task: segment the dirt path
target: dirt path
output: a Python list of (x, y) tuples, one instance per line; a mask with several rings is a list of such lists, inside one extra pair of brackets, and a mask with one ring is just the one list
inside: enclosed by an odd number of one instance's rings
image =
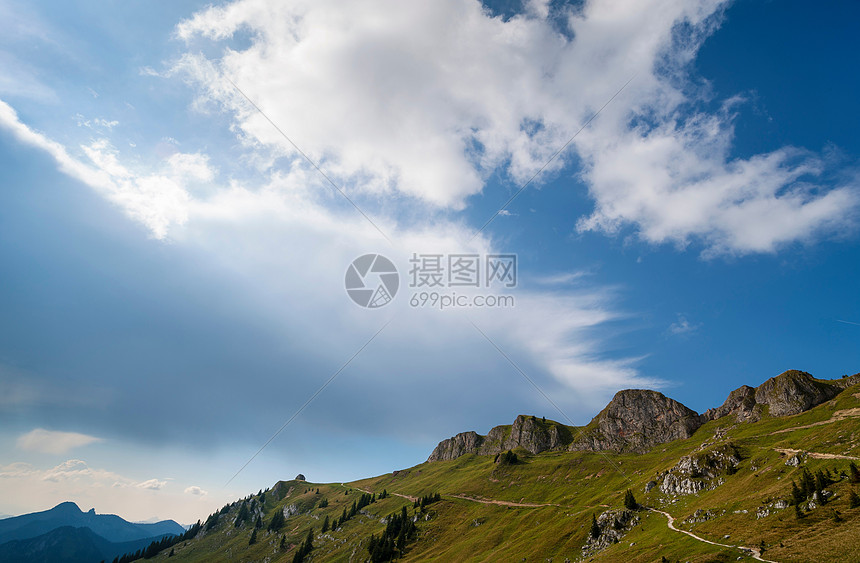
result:
[(445, 495), (451, 497), (474, 502), (504, 506), (528, 508), (551, 507), (555, 507), (568, 508), (562, 505), (556, 504), (526, 503), (519, 503), (515, 502), (481, 498), (477, 497), (472, 497), (462, 494), (453, 494), (449, 495)]
[[(406, 499), (412, 502), (419, 500), (418, 497), (415, 497), (399, 493), (389, 492), (388, 494)], [(358, 487), (351, 487), (368, 494), (375, 494), (370, 491), (362, 489)], [(342, 483), (343, 486), (347, 486), (345, 485)]]
[(741, 550), (757, 560), (769, 563), (778, 563), (773, 561), (762, 558), (760, 549), (755, 547), (738, 546), (719, 543), (705, 539), (689, 531), (678, 528), (674, 526), (674, 518), (668, 513), (654, 508), (646, 507), (647, 510), (661, 514), (667, 518), (668, 529), (685, 534), (701, 542), (717, 546)]
[(774, 448), (775, 451), (789, 455), (792, 455), (802, 453), (812, 458), (819, 459), (837, 459), (860, 460), (860, 457), (848, 456), (839, 454), (835, 454), (815, 452), (810, 452), (798, 449), (780, 448)]
[[(851, 408), (837, 411), (833, 413), (830, 419), (816, 422), (805, 425), (788, 428), (780, 430), (770, 433), (770, 435), (785, 433), (800, 429), (804, 429), (829, 424), (850, 418), (860, 417), (860, 408)], [(859, 394), (855, 394), (856, 397)]]

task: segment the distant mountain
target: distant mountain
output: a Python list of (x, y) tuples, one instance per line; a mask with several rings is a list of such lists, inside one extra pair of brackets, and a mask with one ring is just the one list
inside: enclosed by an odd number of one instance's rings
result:
[(61, 527), (88, 528), (94, 533), (107, 541), (116, 543), (163, 536), (168, 534), (181, 535), (186, 530), (179, 524), (171, 519), (151, 524), (137, 524), (131, 523), (116, 515), (96, 514), (94, 509), (83, 513), (76, 504), (71, 502), (64, 502), (47, 511), (37, 512), (0, 520), (0, 544), (15, 540), (35, 538)]
[(146, 548), (151, 542), (160, 540), (162, 536), (139, 539), (127, 542), (117, 543), (110, 542), (86, 527), (63, 526), (36, 537), (20, 540), (13, 540), (0, 545), (0, 561), (23, 563), (49, 563), (53, 562), (72, 563), (97, 563), (102, 560), (110, 561), (119, 556)]

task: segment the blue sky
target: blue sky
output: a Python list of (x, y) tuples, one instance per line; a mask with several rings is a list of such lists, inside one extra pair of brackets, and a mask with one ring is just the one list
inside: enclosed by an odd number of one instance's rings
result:
[[(826, 379), (860, 371), (858, 204), (859, 40), (851, 28), (859, 8), (848, 1), (814, 9), (801, 2), (650, 1), (481, 5), (461, 0), (422, 3), (362, 2), (347, 8), (328, 2), (173, 2), (153, 9), (151, 2), (0, 2), (0, 14), (10, 31), (0, 41), (0, 443), (0, 514), (42, 510), (64, 500), (139, 520), (157, 516), (191, 522), (230, 500), (301, 472), (316, 481), (344, 481), (421, 463), (439, 440), (465, 429), (483, 432), (524, 412), (585, 424), (620, 388), (656, 387), (700, 412), (721, 403), (730, 390), (796, 368)], [(413, 253), (517, 253), (519, 284), (514, 290), (487, 289), (515, 297), (513, 308), (441, 310), (409, 307), (408, 260)], [(342, 284), (349, 261), (367, 252), (390, 256), (402, 274), (400, 292), (391, 304), (371, 311), (352, 304)], [(373, 226), (230, 84), (232, 80), (374, 222)], [(349, 361), (337, 378), (228, 485), (224, 485), (327, 379)], [(563, 410), (558, 413), (479, 332), (475, 324)], [(476, 231), (544, 165), (544, 171), (482, 232)], [(611, 102), (551, 161), (551, 157), (611, 98)]]

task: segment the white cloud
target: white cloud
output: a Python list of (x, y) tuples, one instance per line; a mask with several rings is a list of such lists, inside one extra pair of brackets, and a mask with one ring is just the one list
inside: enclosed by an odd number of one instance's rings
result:
[(157, 513), (163, 518), (175, 518), (182, 522), (192, 522), (206, 515), (206, 511), (216, 509), (219, 504), (237, 495), (226, 491), (217, 498), (205, 498), (205, 493), (199, 497), (203, 505), (189, 506), (188, 498), (178, 490), (170, 491), (165, 480), (152, 479), (139, 482), (127, 476), (106, 469), (91, 467), (81, 459), (70, 459), (53, 467), (41, 468), (28, 463), (18, 462), (0, 466), (0, 493), (6, 506), (20, 513), (49, 508), (61, 502), (70, 501), (77, 503), (83, 510), (93, 506), (101, 513), (114, 513), (132, 521), (140, 521)]
[(106, 139), (100, 139), (79, 148), (92, 164), (86, 164), (79, 159), (71, 156), (65, 147), (23, 124), (12, 107), (0, 100), (0, 127), (5, 127), (20, 141), (44, 150), (56, 160), (60, 170), (92, 187), (109, 200), (118, 205), (132, 218), (147, 226), (155, 238), (165, 239), (171, 226), (182, 225), (187, 219), (190, 196), (184, 187), (189, 180), (201, 182), (211, 178), (213, 172), (206, 170), (206, 158), (199, 155), (173, 155), (166, 169), (154, 172), (136, 173), (120, 163), (117, 152)]
[[(237, 127), (246, 143), (295, 158), (293, 166), (304, 166), (284, 138), (225, 81), (229, 77), (308, 154), (349, 189), (383, 193), (400, 192), (439, 207), (462, 208), (467, 197), (481, 191), (486, 175), (502, 166), (516, 182), (528, 178), (633, 75), (631, 85), (570, 146), (584, 161), (583, 175), (597, 206), (593, 214), (579, 222), (579, 229), (614, 233), (631, 224), (645, 242), (683, 246), (697, 239), (708, 254), (772, 252), (785, 244), (830, 234), (849, 225), (858, 203), (857, 181), (834, 187), (815, 179), (824, 166), (819, 157), (787, 148), (745, 159), (730, 158), (734, 98), (715, 114), (688, 112), (701, 94), (686, 76), (700, 44), (719, 25), (724, 0), (591, 1), (567, 14), (567, 36), (552, 25), (546, 2), (530, 2), (525, 13), (505, 20), (489, 16), (478, 1), (444, 0), (419, 4), (377, 0), (345, 5), (333, 0), (282, 3), (265, 0), (241, 0), (202, 11), (177, 26), (177, 35), (190, 43), (201, 38), (218, 42), (240, 31), (253, 37), (248, 48), (225, 47), (221, 58), (206, 60), (193, 48), (172, 66), (201, 89), (197, 106), (221, 108), (235, 116)], [(549, 167), (558, 171), (566, 155)]]
[(101, 438), (74, 432), (70, 432), (52, 431), (38, 428), (20, 436), (16, 441), (16, 445), (19, 449), (44, 453), (59, 454), (63, 454), (72, 449), (102, 441)]
[(167, 481), (157, 479), (153, 478), (136, 484), (135, 486), (142, 489), (155, 490), (161, 490), (167, 485)]
[(184, 491), (185, 494), (196, 496), (204, 496), (208, 495), (208, 492), (198, 486), (188, 486)]

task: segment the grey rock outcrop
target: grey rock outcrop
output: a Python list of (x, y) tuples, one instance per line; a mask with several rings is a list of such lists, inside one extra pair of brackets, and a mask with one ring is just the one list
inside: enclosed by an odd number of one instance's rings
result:
[(469, 453), (478, 453), (479, 448), (485, 439), (474, 431), (468, 431), (456, 435), (439, 443), (433, 451), (428, 459), (429, 462), (455, 459), (460, 456)]
[(598, 451), (603, 450), (644, 452), (656, 445), (679, 439), (689, 438), (703, 423), (704, 419), (694, 411), (656, 391), (646, 390), (625, 390), (618, 392), (606, 408), (597, 415), (590, 425), (591, 429), (570, 446), (570, 451), (583, 450)]
[(473, 431), (465, 432), (440, 442), (431, 454), (427, 461), (438, 461), (455, 459), (463, 454), (494, 455), (509, 450), (522, 448), (533, 454), (545, 451), (563, 449), (571, 442), (571, 428), (551, 420), (539, 419), (533, 416), (519, 415), (512, 425), (503, 425), (492, 428), (485, 437)]
[(838, 387), (817, 379), (808, 373), (794, 370), (789, 370), (778, 376), (767, 380), (756, 389), (755, 398), (757, 403), (769, 405), (770, 416), (787, 416), (801, 413), (834, 397), (842, 390)]
[[(494, 427), (485, 437), (473, 431), (461, 433), (439, 443), (427, 461), (451, 460), (465, 454), (492, 455), (521, 447), (534, 455), (545, 451), (590, 451), (645, 452), (657, 445), (689, 437), (706, 422), (733, 415), (738, 422), (754, 422), (764, 416), (787, 416), (804, 412), (833, 398), (850, 385), (860, 382), (860, 374), (832, 381), (819, 380), (804, 371), (790, 370), (766, 381), (756, 388), (745, 385), (731, 392), (723, 404), (700, 415), (677, 401), (651, 390), (620, 390), (608, 405), (584, 428), (576, 428), (534, 417), (519, 415), (513, 424)], [(677, 486), (683, 491), (695, 486), (683, 484), (682, 477)]]
[(766, 406), (769, 416), (787, 416), (801, 413), (833, 398), (852, 382), (856, 382), (856, 376), (833, 382), (816, 379), (811, 374), (796, 370), (789, 370), (779, 375), (769, 379), (756, 388), (745, 385), (731, 392), (723, 405), (715, 409), (709, 409), (704, 416), (709, 420), (715, 420), (734, 413), (739, 422), (760, 420)]
[(595, 518), (600, 532), (596, 537), (589, 536), (585, 544), (582, 548), (582, 553), (583, 557), (587, 557), (612, 545), (619, 542), (632, 528), (639, 524), (640, 520), (639, 514), (635, 511), (627, 509), (609, 510), (602, 513)]

